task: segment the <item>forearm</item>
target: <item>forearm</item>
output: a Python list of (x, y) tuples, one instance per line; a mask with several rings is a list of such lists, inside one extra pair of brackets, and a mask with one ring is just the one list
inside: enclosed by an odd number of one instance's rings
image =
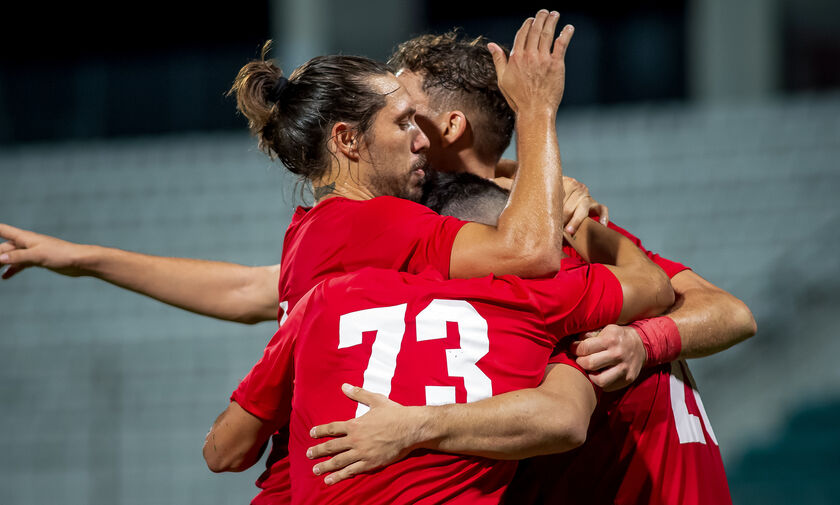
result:
[(221, 319), (246, 323), (253, 323), (276, 318), (278, 303), (277, 285), (279, 277), (279, 265), (260, 267), (249, 267), (231, 263), (182, 258), (174, 258), (153, 256), (98, 246), (80, 246), (79, 252), (75, 261), (83, 274), (101, 279), (120, 287), (131, 290), (177, 307), (200, 314)]
[(709, 283), (691, 271), (685, 271), (676, 275), (672, 281), (676, 295), (676, 302), (667, 314), (676, 324), (680, 334), (682, 346), (679, 358), (698, 358), (710, 355), (724, 350), (754, 335), (756, 331), (756, 323), (750, 310), (741, 300)]
[(513, 184), (508, 205), (499, 217), (497, 230), (505, 236), (512, 247), (520, 251), (532, 251), (544, 257), (539, 261), (546, 265), (546, 272), (528, 272), (539, 275), (558, 270), (562, 256), (563, 202), (564, 196), (561, 160), (556, 138), (555, 113), (548, 111), (522, 112), (517, 116), (517, 147), (520, 166)]
[(258, 461), (274, 428), (271, 424), (263, 421), (247, 412), (235, 402), (231, 402), (227, 409), (218, 416), (205, 438), (202, 453), (209, 469), (214, 472), (239, 472), (248, 469)]
[(665, 272), (650, 260), (647, 255), (627, 238), (617, 232), (599, 224), (590, 219), (585, 219), (574, 235), (565, 235), (570, 243), (587, 262), (606, 264), (621, 283), (623, 294), (623, 303), (618, 322), (622, 324), (636, 319), (660, 314), (673, 305), (674, 293), (670, 282)]
[(578, 371), (564, 365), (553, 366), (554, 372), (549, 372), (544, 383), (536, 388), (513, 391), (473, 403), (428, 407), (416, 407), (421, 427), (417, 430), (420, 447), (451, 453), (472, 455), (498, 459), (519, 459), (544, 454), (563, 452), (580, 446), (585, 440), (589, 419), (595, 406), (595, 397), (591, 385)]

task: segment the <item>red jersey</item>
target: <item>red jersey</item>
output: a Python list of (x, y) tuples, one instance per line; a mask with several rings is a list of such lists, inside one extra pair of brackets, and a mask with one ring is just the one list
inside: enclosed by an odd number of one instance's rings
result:
[[(280, 306), (277, 318), (282, 325), (286, 315), (304, 294), (324, 279), (368, 267), (375, 267), (417, 273), (431, 267), (448, 279), (452, 245), (459, 230), (466, 222), (450, 217), (444, 217), (424, 206), (401, 198), (384, 196), (366, 200), (352, 200), (341, 197), (329, 198), (311, 208), (298, 207), (284, 237), (279, 285)], [(254, 498), (253, 505), (268, 503), (289, 503), (287, 444), (288, 432), (281, 429), (272, 439), (271, 450), (266, 461), (267, 471), (257, 479), (257, 486), (267, 491)]]
[[(505, 498), (505, 503), (559, 503), (572, 505), (585, 504), (685, 505), (732, 504), (718, 444), (686, 362), (678, 361), (643, 370), (638, 379), (629, 387), (616, 392), (602, 393), (592, 418), (586, 443), (581, 447), (567, 453), (533, 458), (522, 462)], [(688, 267), (646, 251), (649, 257), (672, 277)], [(611, 223), (610, 227), (626, 235), (644, 250), (638, 239)]]
[(282, 255), (279, 285), (280, 319), (309, 290), (324, 279), (368, 267), (382, 268), (418, 274), (430, 266), (448, 278), (452, 245), (459, 230), (466, 222), (450, 217), (441, 216), (423, 205), (389, 195), (366, 200), (352, 200), (341, 197), (329, 198), (311, 208), (298, 207), (286, 232)]
[[(346, 398), (339, 389), (342, 382), (356, 384), (406, 405), (420, 405), (475, 401), (508, 391), (537, 386), (543, 378), (549, 357), (561, 336), (605, 325), (617, 319), (622, 305), (621, 286), (612, 274), (602, 265), (584, 265), (561, 272), (552, 279), (524, 280), (509, 276), (445, 281), (439, 273), (429, 270), (418, 276), (383, 270), (368, 269), (325, 281), (303, 298), (266, 348), (265, 353), (231, 397), (256, 417), (278, 423), (291, 423), (289, 444), (293, 503), (497, 503), (513, 474), (516, 462), (421, 451), (378, 471), (328, 486), (310, 470), (316, 462), (305, 458), (306, 449), (324, 441), (311, 439), (308, 432), (313, 426), (364, 414), (367, 408)], [(575, 365), (567, 356), (564, 363)]]

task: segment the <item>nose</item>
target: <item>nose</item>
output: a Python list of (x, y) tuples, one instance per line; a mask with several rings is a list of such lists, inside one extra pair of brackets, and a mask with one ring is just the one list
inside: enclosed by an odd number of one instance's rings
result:
[(430, 147), (430, 140), (420, 127), (415, 129), (418, 133), (414, 140), (412, 144), (412, 152), (416, 153), (421, 151), (426, 150)]

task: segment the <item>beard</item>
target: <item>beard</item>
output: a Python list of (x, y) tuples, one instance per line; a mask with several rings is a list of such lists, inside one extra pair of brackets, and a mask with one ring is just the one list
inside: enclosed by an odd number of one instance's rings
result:
[[(390, 173), (386, 170), (378, 170), (375, 165), (369, 181), (369, 186), (375, 196), (392, 196), (417, 202), (421, 201), (423, 184), (428, 173), (428, 159), (425, 153), (421, 153), (415, 161), (410, 165), (410, 170), (404, 173)], [(422, 170), (424, 174), (418, 175), (417, 170)]]

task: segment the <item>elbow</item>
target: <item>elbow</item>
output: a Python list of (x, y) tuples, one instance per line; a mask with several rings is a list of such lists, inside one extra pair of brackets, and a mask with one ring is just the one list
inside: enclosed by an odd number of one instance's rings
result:
[(732, 307), (733, 314), (736, 320), (742, 336), (741, 340), (745, 340), (754, 336), (757, 331), (757, 324), (753, 314), (746, 304), (740, 300), (736, 299)]
[(655, 267), (655, 271), (652, 278), (651, 287), (651, 294), (650, 299), (652, 302), (648, 317), (662, 314), (666, 311), (674, 304), (676, 297), (669, 278), (665, 272), (660, 267)]
[(214, 473), (231, 472), (239, 472), (247, 469), (248, 465), (243, 465), (244, 459), (228, 451), (222, 450), (220, 451), (215, 441), (214, 433), (211, 431), (207, 436), (202, 450), (203, 456), (209, 470)]
[[(523, 272), (520, 277), (536, 278), (554, 274), (560, 270), (562, 265), (562, 260), (564, 256), (562, 249), (556, 249), (547, 244), (535, 247), (521, 248), (517, 260)], [(522, 253), (524, 251), (528, 252)]]
[(558, 419), (555, 415), (552, 419), (553, 434), (551, 442), (548, 445), (549, 449), (546, 453), (559, 453), (569, 451), (577, 448), (583, 445), (586, 441), (589, 424), (589, 417), (585, 415), (581, 412), (577, 414), (576, 409), (569, 409)]

